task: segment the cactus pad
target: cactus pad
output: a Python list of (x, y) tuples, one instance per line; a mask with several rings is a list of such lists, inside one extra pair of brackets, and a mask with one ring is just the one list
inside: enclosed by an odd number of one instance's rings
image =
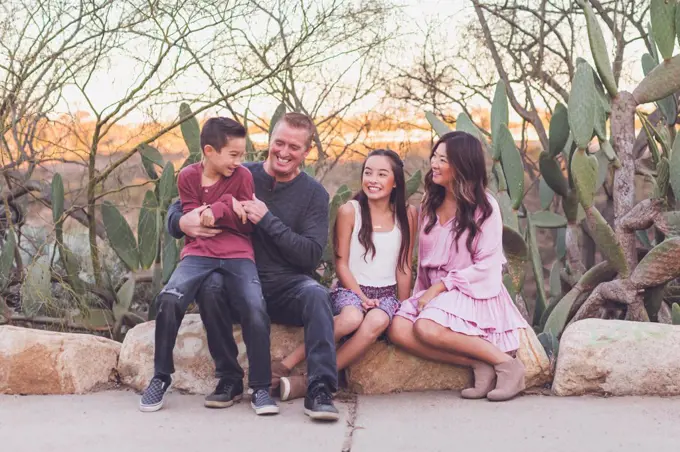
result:
[(509, 108), (505, 85), (503, 80), (499, 80), (496, 85), (491, 111), (491, 130), (493, 139), (496, 140), (496, 134), (499, 132), (501, 125), (505, 124), (507, 127), (509, 124)]
[(28, 318), (36, 315), (44, 305), (49, 304), (52, 298), (51, 293), (51, 274), (49, 264), (36, 260), (27, 268), (27, 274), (22, 284), (20, 289), (22, 304), (22, 309)]
[(157, 216), (159, 215), (158, 206), (158, 202), (154, 193), (152, 190), (148, 190), (145, 194), (143, 205), (138, 218), (138, 227), (139, 255), (141, 267), (147, 270), (152, 264), (156, 258), (159, 236), (159, 226)]
[(180, 128), (186, 145), (190, 153), (194, 159), (198, 157), (200, 159), (202, 152), (200, 144), (200, 127), (188, 104), (182, 103), (180, 106), (180, 119), (190, 118), (180, 124)]
[(596, 245), (604, 257), (619, 274), (623, 277), (627, 277), (629, 273), (628, 265), (622, 248), (618, 241), (614, 232), (610, 226), (596, 208), (592, 207), (586, 210), (586, 220)]
[(135, 238), (126, 220), (115, 206), (108, 201), (104, 201), (101, 207), (102, 216), (108, 239), (113, 249), (129, 270), (136, 271), (139, 267), (139, 256)]
[(664, 198), (667, 196), (669, 185), (670, 179), (670, 166), (668, 160), (664, 157), (662, 157), (657, 165), (656, 189), (654, 195), (655, 198)]
[(610, 280), (614, 277), (616, 273), (607, 262), (601, 262), (590, 269), (583, 275), (576, 286), (561, 299), (552, 311), (545, 323), (544, 332), (551, 332), (558, 337), (561, 334), (568, 321), (570, 313), (574, 304), (583, 292), (591, 290), (602, 282)]
[(680, 90), (680, 55), (677, 55), (670, 59), (661, 63), (643, 79), (633, 92), (633, 95), (637, 103), (641, 105), (650, 102), (654, 102), (664, 98)]
[(179, 256), (179, 249), (176, 241), (169, 233), (165, 227), (164, 229), (164, 233), (162, 255), (162, 283), (165, 284), (170, 278), (177, 264)]
[(549, 228), (553, 229), (566, 227), (567, 223), (567, 219), (561, 215), (553, 212), (547, 211), (540, 211), (533, 213), (529, 214), (534, 225), (535, 226), (541, 228)]
[(503, 171), (505, 175), (510, 196), (513, 202), (513, 209), (518, 209), (521, 204), (524, 193), (524, 168), (520, 154), (516, 146), (513, 138), (506, 125), (501, 124), (497, 134), (494, 138), (494, 142), (498, 142), (501, 150), (501, 160)]
[(579, 0), (578, 3), (583, 9), (585, 14), (590, 47), (597, 70), (610, 95), (613, 97), (617, 95), (617, 88), (607, 48), (604, 37), (596, 16), (588, 1)]
[(592, 137), (595, 121), (596, 106), (594, 102), (599, 102), (595, 90), (592, 70), (588, 64), (584, 63), (579, 63), (572, 84), (572, 88), (568, 105), (568, 113), (570, 129), (574, 140), (579, 148), (586, 148)]
[(138, 147), (141, 158), (142, 164), (147, 174), (150, 179), (154, 180), (158, 178), (158, 174), (155, 167), (157, 165), (162, 168), (164, 164), (163, 158), (159, 151), (154, 147), (147, 144), (142, 144)]
[(52, 207), (53, 221), (55, 225), (60, 222), (64, 209), (64, 187), (61, 175), (59, 173), (55, 173), (52, 180), (51, 189), (51, 197)]
[(451, 132), (451, 129), (432, 112), (426, 112), (425, 115), (432, 128), (439, 138), (447, 133)]
[(417, 191), (421, 184), (422, 180), (422, 172), (419, 168), (406, 182), (406, 199), (408, 199)]
[(528, 242), (530, 254), (529, 254), (536, 283), (536, 302), (534, 312), (534, 323), (539, 323), (547, 306), (547, 298), (544, 287), (545, 283), (543, 273), (543, 267), (537, 241), (537, 232), (530, 216), (528, 219)]
[(508, 227), (504, 227), (502, 240), (504, 253), (508, 262), (507, 267), (510, 283), (516, 293), (520, 291), (523, 285), (525, 274), (525, 265), (528, 259), (528, 251), (526, 243), (519, 232)]
[(665, 61), (672, 57), (676, 38), (675, 27), (676, 0), (651, 0), (650, 11), (653, 37), (658, 47), (659, 52)]
[(124, 315), (124, 314), (128, 312), (134, 295), (135, 280), (132, 274), (119, 289), (116, 294), (116, 300), (113, 306), (112, 310), (115, 321), (120, 321)]
[(570, 129), (569, 128), (569, 121), (567, 108), (561, 103), (557, 103), (550, 121), (549, 130), (549, 155), (554, 158), (563, 150), (568, 141)]
[(512, 207), (512, 202), (507, 192), (505, 191), (500, 191), (497, 196), (497, 200), (501, 212), (503, 223), (505, 226), (509, 227), (518, 232), (519, 232), (519, 222), (518, 217), (516, 211)]
[(677, 258), (680, 254), (680, 237), (673, 237), (666, 240), (655, 247), (642, 259), (631, 275), (630, 280), (637, 289), (651, 287), (666, 283), (673, 279), (680, 277), (680, 259)]
[(540, 171), (545, 181), (552, 190), (557, 194), (561, 196), (567, 196), (569, 190), (569, 186), (567, 181), (558, 162), (549, 156), (549, 154), (545, 152), (541, 152), (539, 159), (539, 165)]
[(280, 103), (277, 107), (271, 119), (268, 132), (269, 138), (271, 139), (274, 128), (279, 120), (286, 114), (286, 107), (284, 103)]
[(12, 229), (9, 229), (6, 234), (5, 241), (2, 248), (2, 254), (0, 254), (0, 290), (5, 290), (9, 284), (11, 272), (13, 265), (16, 246), (16, 238)]
[(550, 206), (554, 198), (555, 194), (554, 192), (547, 183), (544, 178), (541, 178), (539, 182), (539, 195), (542, 209), (547, 210)]
[(680, 134), (678, 134), (674, 141), (670, 162), (670, 167), (669, 178), (671, 186), (675, 195), (676, 199), (680, 199)]
[(586, 210), (593, 205), (595, 191), (598, 187), (596, 186), (598, 178), (598, 163), (596, 157), (587, 153), (584, 149), (578, 149), (574, 154), (571, 164), (571, 173), (581, 203)]

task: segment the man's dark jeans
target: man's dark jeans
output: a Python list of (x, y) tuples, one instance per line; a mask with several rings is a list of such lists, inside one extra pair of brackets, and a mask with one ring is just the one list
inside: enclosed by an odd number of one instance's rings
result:
[[(267, 388), (271, 385), (270, 324), (255, 263), (248, 259), (222, 259), (193, 256), (187, 256), (181, 261), (164, 288), (156, 298), (157, 308), (155, 339), (155, 374), (169, 375), (174, 373), (173, 351), (178, 331), (187, 308), (194, 299), (198, 301), (201, 317), (208, 336), (209, 349), (216, 360), (217, 376), (235, 380), (243, 380), (244, 373), (237, 360), (238, 350), (233, 337), (230, 309), (236, 311), (241, 324), (249, 362), (249, 386), (254, 389)], [(212, 294), (219, 295), (223, 302), (216, 303)]]
[[(334, 326), (328, 290), (310, 277), (305, 275), (286, 275), (273, 278), (262, 279), (263, 293), (266, 301), (268, 314), (272, 322), (282, 324), (304, 327), (304, 337), (308, 375), (308, 382), (310, 386), (318, 381), (324, 382), (332, 392), (337, 390), (336, 346), (334, 340)], [(218, 331), (231, 331), (231, 322), (239, 319), (229, 314), (228, 296), (229, 288), (217, 275), (213, 274), (206, 281), (201, 288), (197, 298), (202, 318), (211, 317), (212, 328)], [(227, 374), (239, 364), (229, 358), (235, 355), (235, 346), (231, 340), (227, 345), (219, 334), (211, 334), (211, 327), (206, 323), (210, 351), (215, 361), (218, 374)]]

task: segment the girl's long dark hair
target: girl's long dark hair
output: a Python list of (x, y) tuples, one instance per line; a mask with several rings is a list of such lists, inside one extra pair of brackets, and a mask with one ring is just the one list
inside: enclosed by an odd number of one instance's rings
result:
[[(398, 268), (401, 272), (409, 265), (408, 258), (408, 252), (410, 245), (410, 228), (408, 218), (406, 200), (406, 186), (402, 160), (395, 151), (384, 149), (377, 149), (370, 152), (362, 164), (361, 173), (362, 184), (366, 163), (369, 158), (375, 156), (385, 156), (390, 161), (394, 177), (395, 185), (391, 192), (389, 201), (396, 217), (396, 221), (401, 233), (401, 241), (398, 262)], [(360, 205), (362, 223), (358, 235), (359, 242), (365, 249), (364, 260), (369, 252), (374, 259), (376, 251), (372, 238), (373, 228), (368, 199), (362, 188), (353, 198)], [(334, 231), (334, 244), (337, 251), (337, 233)]]
[[(466, 231), (470, 231), (465, 244), (472, 255), (472, 244), (481, 226), (492, 214), (492, 207), (487, 197), (486, 190), (488, 182), (485, 160), (481, 142), (475, 137), (465, 132), (455, 131), (443, 135), (432, 148), (431, 159), (440, 144), (444, 144), (448, 161), (453, 173), (453, 184), (451, 188), (456, 202), (456, 208), (455, 221), (452, 226), (456, 245), (459, 238)], [(425, 194), (423, 204), (423, 216), (428, 219), (424, 231), (429, 234), (437, 220), (436, 210), (444, 203), (446, 188), (434, 183), (432, 179), (432, 168), (425, 177)], [(478, 209), (482, 210), (479, 220), (474, 220)]]

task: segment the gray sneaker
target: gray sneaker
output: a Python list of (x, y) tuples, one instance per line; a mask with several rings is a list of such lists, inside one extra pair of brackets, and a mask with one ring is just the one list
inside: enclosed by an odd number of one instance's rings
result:
[(254, 410), (257, 415), (278, 414), (279, 412), (279, 407), (271, 397), (268, 390), (262, 389), (256, 389), (251, 398), (251, 406)]
[(165, 396), (172, 385), (172, 380), (170, 376), (164, 376), (158, 375), (153, 377), (147, 388), (145, 390), (141, 398), (139, 406), (140, 411), (145, 412), (152, 412), (160, 410), (163, 405)]

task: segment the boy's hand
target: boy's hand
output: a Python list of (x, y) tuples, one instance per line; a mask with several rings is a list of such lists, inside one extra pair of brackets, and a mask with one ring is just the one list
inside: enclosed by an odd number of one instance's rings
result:
[(207, 227), (213, 227), (215, 222), (215, 219), (212, 211), (209, 207), (207, 208), (201, 212), (200, 217), (201, 225)]
[(206, 238), (213, 237), (222, 231), (218, 229), (210, 228), (206, 227), (201, 224), (201, 213), (209, 207), (204, 205), (196, 208), (182, 216), (179, 223), (180, 228), (185, 235), (195, 238)]
[(241, 220), (243, 224), (246, 224), (248, 217), (243, 205), (236, 198), (232, 197), (232, 207), (234, 212)]

